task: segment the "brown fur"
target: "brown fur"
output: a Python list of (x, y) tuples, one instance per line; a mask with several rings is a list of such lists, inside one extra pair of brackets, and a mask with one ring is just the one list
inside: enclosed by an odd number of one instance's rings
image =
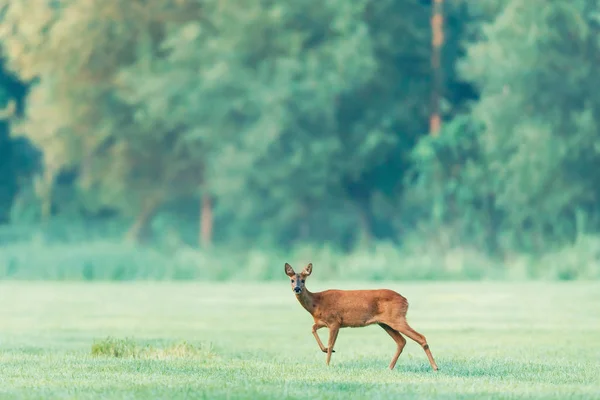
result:
[[(301, 273), (297, 274), (290, 265), (285, 263), (285, 272), (290, 278), (293, 290), (301, 290), (296, 296), (301, 305), (313, 316), (314, 322), (312, 332), (321, 350), (327, 354), (326, 364), (329, 365), (334, 346), (339, 330), (346, 327), (362, 327), (374, 324), (380, 325), (392, 338), (397, 344), (397, 349), (388, 368), (393, 369), (406, 343), (403, 334), (420, 344), (425, 351), (433, 370), (438, 370), (425, 337), (411, 328), (406, 321), (406, 316), (408, 309), (408, 302), (403, 296), (391, 290), (386, 289), (372, 290), (328, 290), (321, 292), (311, 293), (304, 285), (305, 279), (312, 273), (312, 263), (308, 264)], [(324, 327), (328, 327), (330, 332), (328, 346), (324, 346), (318, 335), (317, 330)]]

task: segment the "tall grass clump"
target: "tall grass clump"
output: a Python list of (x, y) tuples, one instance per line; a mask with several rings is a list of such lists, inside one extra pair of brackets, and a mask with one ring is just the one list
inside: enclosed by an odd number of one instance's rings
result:
[(124, 358), (147, 359), (163, 359), (184, 358), (205, 359), (217, 357), (211, 344), (194, 345), (184, 341), (167, 344), (163, 346), (159, 346), (148, 344), (140, 344), (130, 338), (121, 338), (107, 337), (107, 338), (95, 341), (91, 347), (91, 355), (97, 357)]

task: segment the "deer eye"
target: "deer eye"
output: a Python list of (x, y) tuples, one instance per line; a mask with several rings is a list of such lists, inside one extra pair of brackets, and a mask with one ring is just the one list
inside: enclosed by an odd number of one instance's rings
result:
[(291, 281), (293, 284), (295, 280), (293, 279)]
[(304, 279), (300, 281), (303, 283), (306, 281)]

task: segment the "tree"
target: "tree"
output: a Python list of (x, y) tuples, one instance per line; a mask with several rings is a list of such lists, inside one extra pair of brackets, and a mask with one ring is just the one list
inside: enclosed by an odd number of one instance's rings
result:
[[(182, 218), (193, 216), (195, 228), (205, 245), (212, 240), (212, 214), (215, 240), (289, 245), (301, 241), (332, 242), (347, 248), (377, 238), (398, 238), (406, 225), (405, 180), (413, 147), (427, 132), (431, 86), (431, 33), (429, 27), (431, 5), (419, 0), (375, 0), (292, 3), (251, 0), (242, 4), (213, 0), (204, 1), (78, 0), (35, 4), (29, 0), (8, 5), (1, 36), (12, 68), (25, 80), (36, 80), (20, 132), (44, 151), (44, 174), (38, 186), (45, 200), (45, 214), (56, 208), (63, 214), (73, 207), (93, 212), (108, 207), (133, 220), (129, 237), (139, 238), (155, 214), (168, 210)], [(455, 44), (461, 38), (458, 13), (448, 5), (448, 39), (442, 59), (445, 88), (458, 81), (451, 67), (457, 53)], [(464, 97), (440, 109), (444, 119), (450, 117)], [(63, 181), (74, 206), (55, 197)]]
[[(598, 79), (594, 60), (600, 49), (596, 1), (576, 0), (571, 2), (547, 1), (541, 9), (535, 2), (507, 1), (495, 18), (481, 28), (482, 39), (468, 45), (466, 58), (460, 65), (462, 77), (477, 86), (481, 96), (472, 109), (472, 118), (456, 130), (455, 144), (445, 148), (456, 151), (461, 148), (461, 132), (471, 132), (474, 140), (468, 166), (459, 177), (452, 177), (453, 193), (468, 193), (462, 202), (463, 212), (479, 212), (477, 220), (500, 234), (498, 240), (501, 247), (535, 250), (542, 250), (550, 245), (561, 244), (574, 239), (579, 232), (599, 229), (598, 176), (599, 158), (597, 132), (600, 98), (592, 88)], [(482, 219), (484, 215), (494, 215), (490, 220)]]
[(108, 205), (136, 219), (129, 236), (134, 239), (138, 237), (159, 205), (192, 187), (182, 182), (174, 189), (171, 183), (179, 179), (196, 181), (195, 166), (182, 166), (175, 162), (179, 149), (173, 142), (177, 128), (149, 126), (137, 112), (118, 96), (119, 87), (118, 76), (123, 67), (162, 57), (160, 46), (169, 25), (197, 19), (199, 10), (196, 2), (133, 1), (103, 0), (56, 2), (25, 1), (5, 5), (4, 19), (0, 33), (9, 66), (25, 81), (36, 80), (28, 100), (26, 116), (16, 132), (26, 137), (43, 151), (43, 172), (38, 182), (38, 190), (43, 201), (42, 216), (48, 218), (52, 208), (52, 192), (59, 174), (64, 171), (74, 171), (80, 191), (77, 197), (84, 208), (95, 209)]
[(185, 139), (189, 146), (200, 149), (208, 167), (203, 176), (204, 191), (215, 199), (223, 218), (235, 218), (234, 229), (254, 238), (267, 232), (271, 239), (282, 242), (303, 236), (323, 205), (331, 210), (333, 202), (341, 197), (340, 178), (352, 168), (359, 169), (368, 150), (361, 159), (357, 153), (367, 134), (363, 131), (340, 131), (338, 105), (348, 93), (357, 92), (375, 73), (372, 45), (364, 19), (366, 1), (350, 4), (343, 2), (304, 4), (251, 1), (243, 4), (206, 2), (203, 7), (203, 20), (185, 25), (171, 34), (164, 49), (170, 56), (142, 75), (136, 67), (129, 72), (128, 92), (154, 124), (164, 121), (186, 127)]

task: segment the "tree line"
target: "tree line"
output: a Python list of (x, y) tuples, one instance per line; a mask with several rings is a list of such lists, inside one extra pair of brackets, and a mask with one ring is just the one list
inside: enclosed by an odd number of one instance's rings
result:
[(546, 1), (496, 0), (477, 2), (462, 0), (344, 0), (292, 2), (256, 0), (241, 2), (214, 0), (90, 0), (52, 1), (24, 0), (1, 5), (0, 42), (2, 53), (0, 96), (4, 119), (0, 127), (0, 225), (83, 226), (93, 230), (101, 226), (132, 241), (163, 240), (170, 234), (191, 245), (273, 246), (283, 248), (304, 243), (330, 243), (345, 251), (382, 240), (401, 244), (409, 238), (448, 242), (448, 246), (473, 246), (500, 258), (512, 252), (541, 252), (571, 243), (584, 234), (596, 234), (600, 227), (600, 135), (600, 95), (594, 90), (600, 53), (600, 4), (597, 0)]

